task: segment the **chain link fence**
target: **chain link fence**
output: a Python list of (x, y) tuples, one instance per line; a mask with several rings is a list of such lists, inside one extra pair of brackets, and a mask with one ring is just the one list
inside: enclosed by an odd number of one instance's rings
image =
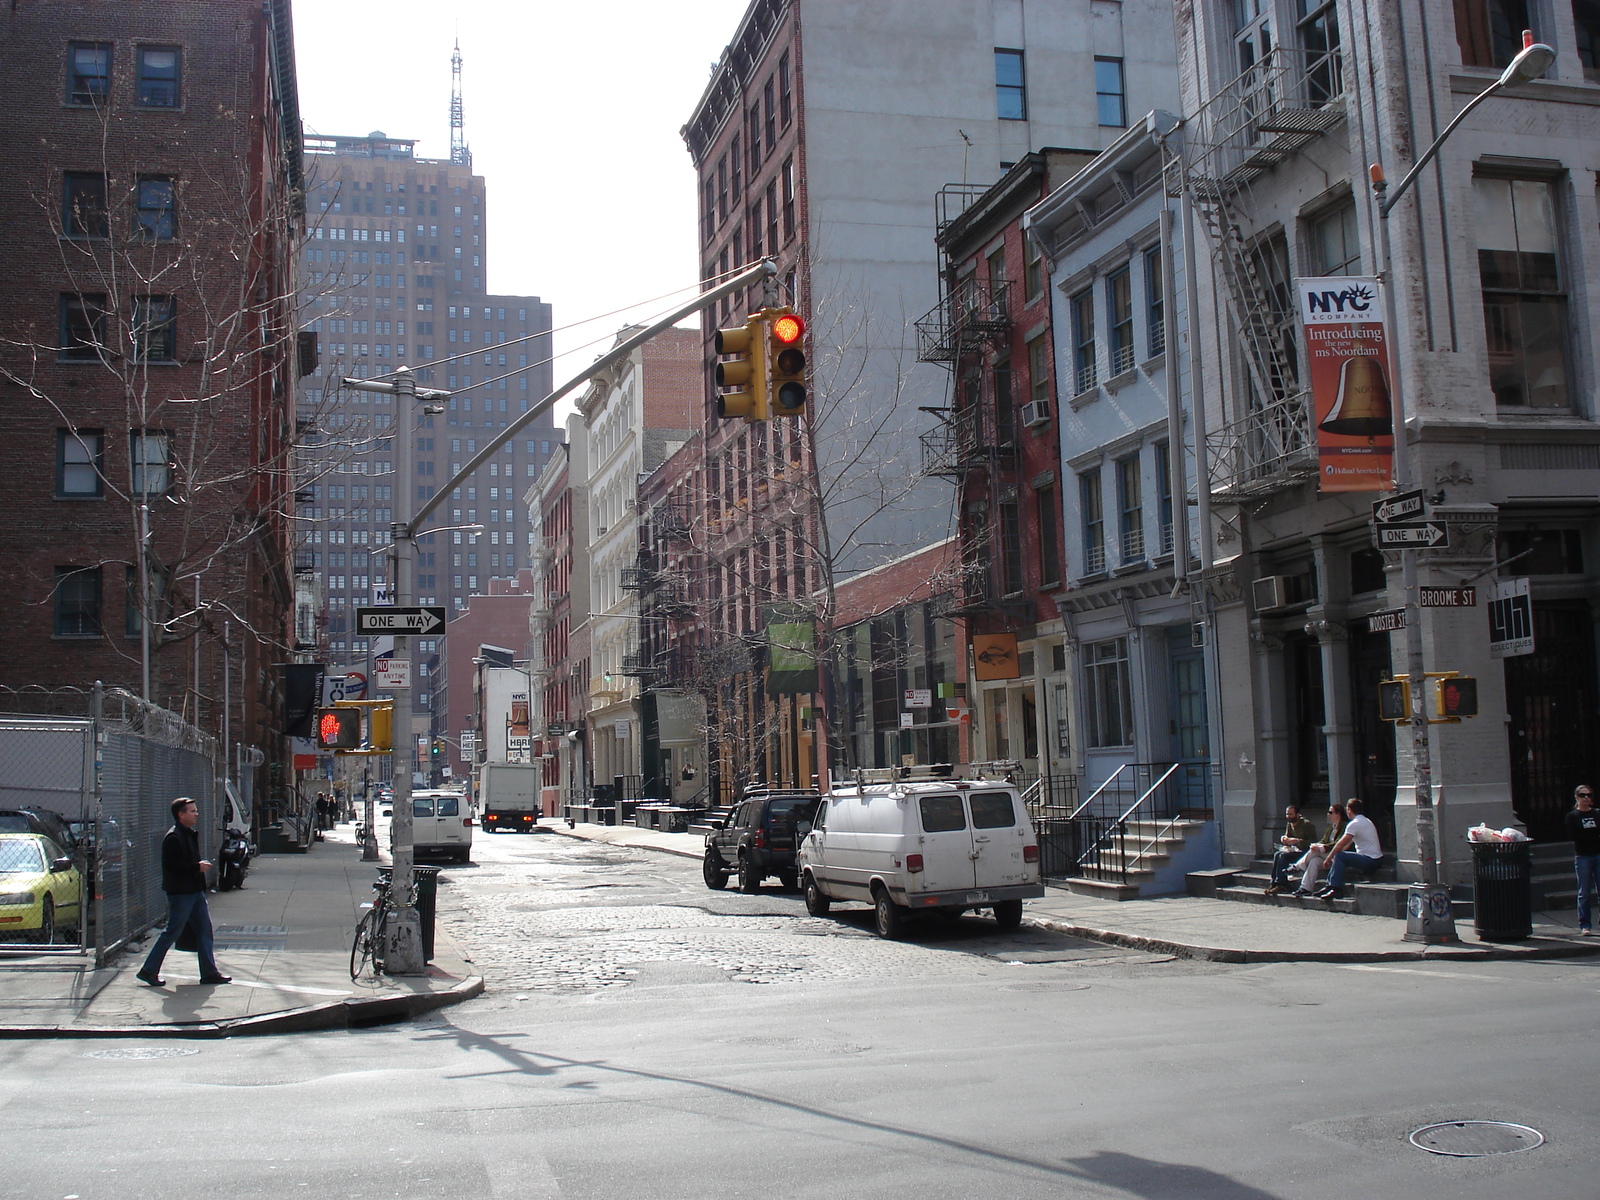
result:
[[(215, 741), (173, 714), (120, 689), (98, 687), (90, 689), (0, 688), (0, 813), (22, 814), (0, 820), (0, 832), (28, 818), (49, 827), (58, 814), (68, 829), (53, 840), (68, 840), (75, 870), (27, 877), (11, 871), (0, 884), (0, 900), (19, 900), (26, 889), (28, 904), (0, 905), (0, 945), (27, 943), (34, 952), (93, 952), (97, 964), (166, 916), (159, 861), (161, 840), (172, 824), (170, 801), (184, 795), (199, 802), (201, 846), (214, 859), (226, 823), (219, 783), (224, 767)], [(47, 931), (37, 919), (47, 893), (57, 914), (54, 942), (42, 942)], [(56, 896), (66, 897), (75, 873), (83, 893), (75, 915)]]

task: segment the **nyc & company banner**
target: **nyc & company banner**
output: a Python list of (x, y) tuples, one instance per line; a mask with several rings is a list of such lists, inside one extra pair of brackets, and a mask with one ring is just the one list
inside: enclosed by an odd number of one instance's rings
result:
[(1391, 488), (1394, 430), (1389, 353), (1378, 281), (1369, 277), (1316, 277), (1296, 279), (1308, 360), (1318, 453), (1320, 491), (1325, 492), (1387, 491)]

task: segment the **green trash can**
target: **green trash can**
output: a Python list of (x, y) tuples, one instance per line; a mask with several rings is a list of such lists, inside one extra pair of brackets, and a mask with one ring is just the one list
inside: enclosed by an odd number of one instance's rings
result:
[(1520, 941), (1532, 935), (1531, 841), (1515, 842), (1472, 842), (1474, 882), (1474, 927), (1479, 938), (1485, 941)]
[[(437, 879), (441, 868), (434, 866), (413, 865), (413, 870), (416, 898), (416, 905), (420, 919), (424, 961), (432, 961), (434, 955), (437, 894)], [(378, 871), (380, 878), (387, 883), (392, 878), (392, 866), (379, 866)]]

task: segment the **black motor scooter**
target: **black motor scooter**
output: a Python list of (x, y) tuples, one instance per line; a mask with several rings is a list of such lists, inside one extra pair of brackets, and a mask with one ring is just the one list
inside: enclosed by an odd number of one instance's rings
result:
[(231, 829), (226, 832), (218, 858), (218, 881), (217, 886), (219, 891), (233, 890), (242, 887), (250, 862), (256, 850), (245, 833)]

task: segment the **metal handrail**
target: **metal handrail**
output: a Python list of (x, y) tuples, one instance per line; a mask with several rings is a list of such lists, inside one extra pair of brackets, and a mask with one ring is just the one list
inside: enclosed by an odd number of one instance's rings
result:
[(1133, 763), (1124, 763), (1104, 782), (1091, 793), (1066, 819), (1073, 820), (1081, 816), (1086, 808), (1096, 800), (1100, 794), (1112, 785), (1125, 770), (1129, 770), (1137, 765)]

